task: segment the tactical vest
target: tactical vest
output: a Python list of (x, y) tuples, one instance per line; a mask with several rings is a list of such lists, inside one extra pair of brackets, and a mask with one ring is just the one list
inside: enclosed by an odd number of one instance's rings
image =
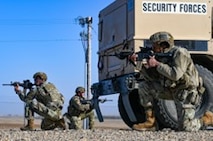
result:
[[(186, 69), (185, 67), (186, 71), (183, 75), (178, 81), (174, 81), (167, 78), (162, 75), (158, 72), (156, 68), (151, 68), (147, 69), (143, 68), (140, 70), (142, 75), (146, 81), (159, 81), (163, 87), (172, 88), (181, 88), (181, 89), (197, 87), (199, 84), (199, 78), (198, 73), (196, 69), (190, 56), (189, 55), (188, 60), (179, 60), (182, 61), (187, 61), (188, 63), (188, 65)], [(163, 62), (161, 63), (168, 64), (171, 68), (173, 65), (175, 60), (175, 56), (176, 58), (178, 54), (181, 54), (190, 55), (186, 49), (185, 48), (177, 47), (175, 46), (168, 52), (172, 54), (172, 58), (168, 58), (166, 57), (158, 59), (158, 61)]]
[[(179, 60), (182, 62), (187, 62), (187, 68), (182, 68), (185, 69), (187, 70), (184, 72), (182, 77), (177, 81), (173, 81), (169, 79), (165, 78), (164, 79), (164, 86), (167, 87), (175, 88), (180, 89), (195, 89), (199, 84), (199, 77), (197, 69), (196, 69), (189, 53), (185, 48), (178, 47), (174, 46), (169, 52), (171, 52), (173, 55), (172, 60), (165, 60), (169, 62), (162, 62), (167, 64), (172, 67), (176, 56), (177, 58), (178, 54), (183, 54), (188, 57), (186, 58), (189, 60)], [(180, 57), (178, 58), (182, 59), (182, 57)]]
[(40, 102), (44, 104), (45, 106), (49, 106), (50, 102), (51, 104), (55, 104), (56, 108), (62, 109), (64, 102), (64, 98), (63, 96), (52, 83), (48, 82), (49, 83), (45, 83), (40, 86), (37, 86), (37, 90), (36, 99)]

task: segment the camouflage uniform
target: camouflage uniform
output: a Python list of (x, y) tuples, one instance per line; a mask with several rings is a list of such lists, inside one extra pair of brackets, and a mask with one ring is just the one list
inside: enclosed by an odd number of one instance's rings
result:
[[(142, 76), (144, 77), (145, 81), (142, 81), (139, 85), (139, 91), (140, 103), (147, 109), (152, 107), (153, 98), (159, 99), (159, 98), (171, 100), (174, 100), (175, 104), (176, 104), (177, 108), (179, 127), (180, 130), (192, 131), (196, 131), (200, 129), (202, 125), (201, 120), (194, 118), (195, 114), (195, 107), (199, 102), (200, 98), (200, 94), (197, 90), (201, 87), (199, 82), (200, 78), (188, 51), (184, 48), (179, 47), (173, 46), (164, 51), (172, 54), (172, 58), (164, 58), (158, 59), (159, 65), (156, 67), (146, 69), (143, 65), (139, 64), (138, 65), (140, 71)], [(162, 33), (157, 33), (160, 34)]]
[(82, 127), (81, 121), (86, 118), (90, 119), (89, 120), (89, 129), (93, 129), (94, 127), (94, 114), (93, 107), (91, 105), (90, 101), (87, 101), (84, 97), (80, 97), (80, 96), (76, 94), (70, 99), (68, 108), (68, 112), (66, 114), (67, 117), (70, 121), (70, 129), (81, 129)]
[(25, 104), (24, 110), (25, 118), (27, 121), (27, 125), (26, 126), (19, 128), (23, 131), (30, 130), (35, 130), (33, 129), (34, 127), (34, 111), (30, 109), (29, 104)]
[(48, 83), (44, 82), (41, 86), (36, 86), (36, 88), (31, 90), (30, 91), (25, 97), (24, 93), (21, 91), (20, 91), (17, 93), (22, 101), (24, 101), (28, 106), (29, 104), (30, 109), (35, 112), (39, 115), (43, 117), (45, 118), (42, 120), (41, 127), (42, 130), (49, 130), (53, 129), (57, 127), (61, 128), (65, 128), (61, 125), (62, 115), (62, 113), (61, 112), (63, 107), (64, 101), (63, 95), (59, 92), (53, 84), (49, 82)]

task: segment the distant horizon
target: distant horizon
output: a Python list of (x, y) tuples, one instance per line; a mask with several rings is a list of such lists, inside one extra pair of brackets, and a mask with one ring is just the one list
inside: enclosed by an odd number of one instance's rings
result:
[[(103, 115), (103, 118), (108, 119), (121, 119), (120, 115)], [(24, 118), (24, 116), (22, 115), (12, 115), (8, 114), (10, 115), (0, 115), (0, 118), (10, 117), (14, 118), (12, 117), (17, 118)], [(41, 119), (44, 117), (37, 115), (33, 117), (36, 119)], [(95, 118), (98, 119), (98, 118), (95, 114)]]

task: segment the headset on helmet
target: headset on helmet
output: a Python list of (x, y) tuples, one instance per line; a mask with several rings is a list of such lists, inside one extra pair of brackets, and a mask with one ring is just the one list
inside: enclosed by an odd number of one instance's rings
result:
[(174, 39), (172, 35), (170, 33), (166, 32), (156, 32), (158, 33), (154, 33), (154, 34), (150, 36), (150, 41), (153, 43), (159, 43), (157, 44), (166, 43), (164, 42), (168, 43), (169, 47), (172, 47), (174, 44)]
[(77, 94), (79, 92), (84, 93), (85, 92), (85, 88), (81, 87), (77, 87), (75, 91)]
[(34, 74), (33, 77), (35, 80), (38, 76), (39, 77), (43, 80), (46, 81), (47, 79), (47, 75), (43, 72), (38, 72)]

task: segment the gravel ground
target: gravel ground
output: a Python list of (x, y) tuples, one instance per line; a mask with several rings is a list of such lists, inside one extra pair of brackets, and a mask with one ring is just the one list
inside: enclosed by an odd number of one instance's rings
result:
[(148, 131), (144, 132), (134, 131), (130, 129), (125, 130), (123, 129), (105, 129), (83, 130), (63, 130), (45, 131), (28, 131), (12, 130), (8, 130), (4, 129), (6, 130), (0, 130), (0, 140), (3, 141), (211, 141), (213, 140), (213, 136), (212, 131), (187, 132), (176, 132), (168, 130), (161, 131), (149, 132)]
[(213, 130), (203, 130), (196, 132), (176, 132), (169, 129), (165, 129), (161, 131), (147, 131), (141, 132), (132, 130), (124, 124), (121, 119), (105, 119), (105, 122), (101, 123), (96, 120), (95, 129), (93, 130), (58, 130), (58, 129), (51, 131), (41, 131), (39, 127), (40, 122), (38, 119), (36, 122), (36, 131), (19, 131), (19, 127), (23, 125), (23, 118), (0, 118), (0, 141), (213, 141)]

